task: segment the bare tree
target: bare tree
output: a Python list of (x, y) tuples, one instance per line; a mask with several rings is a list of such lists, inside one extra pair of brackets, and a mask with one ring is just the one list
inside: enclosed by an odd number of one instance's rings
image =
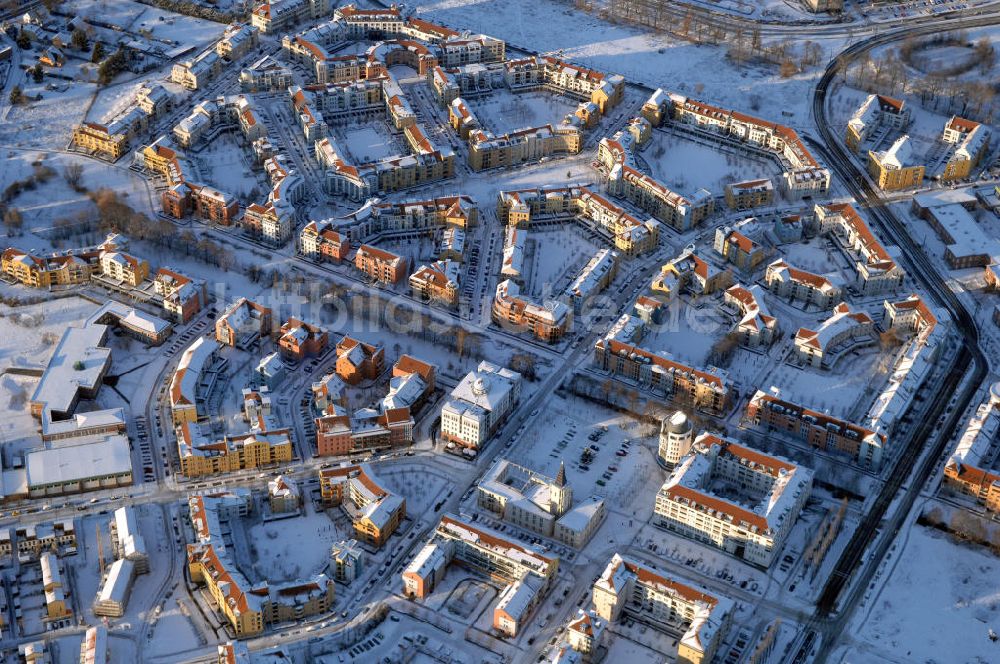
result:
[(65, 180), (74, 190), (79, 191), (81, 188), (80, 184), (82, 180), (84, 169), (82, 164), (73, 162), (66, 165), (63, 170), (63, 176)]

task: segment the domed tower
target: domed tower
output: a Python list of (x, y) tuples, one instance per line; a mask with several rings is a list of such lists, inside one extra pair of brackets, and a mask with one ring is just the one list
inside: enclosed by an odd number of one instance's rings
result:
[(665, 418), (661, 423), (658, 451), (658, 462), (668, 470), (672, 470), (681, 459), (690, 451), (693, 440), (693, 427), (690, 421), (682, 411), (677, 411), (668, 418)]
[(553, 514), (558, 518), (567, 512), (572, 505), (572, 488), (566, 483), (564, 462), (560, 462), (560, 467), (557, 475), (553, 483), (549, 485), (549, 512)]

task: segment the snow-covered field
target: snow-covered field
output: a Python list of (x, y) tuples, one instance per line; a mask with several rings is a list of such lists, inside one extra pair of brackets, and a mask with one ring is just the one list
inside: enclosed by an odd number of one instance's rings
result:
[(882, 661), (900, 661), (942, 662), (993, 662), (1000, 659), (1000, 644), (989, 639), (990, 630), (1000, 632), (1000, 597), (996, 594), (1000, 581), (1000, 559), (983, 549), (954, 543), (944, 534), (915, 525), (908, 534), (905, 547), (897, 553), (889, 580), (875, 598), (857, 614), (858, 638), (864, 640), (843, 660), (867, 664)]
[[(137, 210), (150, 213), (153, 206), (153, 196), (144, 179), (127, 168), (127, 164), (112, 165), (76, 155), (32, 149), (0, 149), (0, 188), (5, 188), (15, 181), (28, 179), (41, 168), (52, 169), (49, 179), (13, 197), (9, 204), (20, 209), (25, 219), (25, 231), (44, 229), (60, 218), (72, 218), (91, 207), (86, 194), (75, 191), (66, 182), (63, 175), (68, 164), (79, 164), (84, 168), (80, 186), (93, 190), (104, 187), (111, 188), (126, 196), (129, 204)], [(26, 235), (10, 242), (23, 249), (31, 249), (38, 245), (48, 248), (46, 243), (38, 244), (34, 238)]]
[[(489, 3), (488, 10), (483, 0), (438, 0), (416, 4), (416, 11), (424, 18), (505, 38), (513, 46), (533, 49), (543, 53), (557, 52), (561, 57), (655, 87), (661, 87), (751, 112), (749, 97), (759, 98), (760, 110), (754, 114), (793, 125), (808, 118), (806, 106), (811, 98), (809, 91), (818, 70), (783, 80), (777, 78), (773, 70), (763, 71), (747, 66), (741, 71), (724, 59), (725, 47), (698, 46), (625, 26), (614, 25), (572, 8), (570, 4), (518, 0), (502, 3)], [(840, 49), (841, 39), (820, 42), (826, 56)]]

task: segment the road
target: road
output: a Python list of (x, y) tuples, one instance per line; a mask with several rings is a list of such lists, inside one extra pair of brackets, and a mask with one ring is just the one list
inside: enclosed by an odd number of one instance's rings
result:
[[(975, 321), (932, 262), (913, 238), (862, 169), (854, 161), (826, 115), (827, 97), (836, 76), (851, 61), (871, 48), (908, 38), (939, 32), (940, 26), (918, 25), (888, 34), (878, 35), (849, 47), (829, 64), (814, 93), (813, 116), (824, 145), (813, 142), (818, 154), (845, 184), (859, 205), (867, 210), (876, 227), (904, 251), (906, 265), (910, 274), (949, 311), (961, 336), (961, 345), (926, 414), (916, 426), (904, 450), (835, 565), (820, 595), (808, 630), (822, 634), (816, 661), (825, 662), (836, 646), (866, 588), (903, 524), (922, 488), (935, 470), (944, 448), (987, 373), (988, 363), (979, 346), (978, 331)], [(949, 21), (949, 30), (999, 24), (1000, 17), (990, 16)], [(874, 542), (876, 546), (863, 562), (863, 557)], [(807, 634), (803, 642), (811, 646), (813, 639)]]

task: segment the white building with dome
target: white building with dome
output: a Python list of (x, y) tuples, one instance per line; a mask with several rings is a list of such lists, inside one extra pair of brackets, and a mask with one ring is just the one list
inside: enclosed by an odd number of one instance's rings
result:
[(442, 409), (441, 418), (441, 437), (444, 441), (475, 449), (481, 448), (494, 433), (507, 414), (512, 410), (520, 395), (522, 375), (506, 368), (500, 367), (483, 360), (475, 370), (466, 375), (454, 389)]
[(691, 449), (694, 436), (693, 427), (688, 417), (681, 411), (676, 411), (669, 418), (665, 418), (661, 423), (657, 458), (659, 463), (668, 470), (672, 470)]

